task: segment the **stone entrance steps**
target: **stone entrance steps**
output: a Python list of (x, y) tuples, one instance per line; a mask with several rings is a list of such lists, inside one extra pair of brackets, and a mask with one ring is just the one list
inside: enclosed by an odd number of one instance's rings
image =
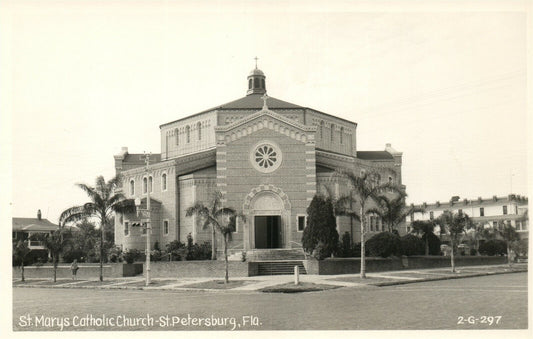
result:
[(305, 256), (302, 249), (254, 249), (247, 252), (247, 259), (250, 261), (267, 261), (290, 260), (305, 260)]
[(258, 272), (257, 270), (258, 275), (262, 276), (269, 275), (290, 275), (294, 274), (294, 266), (298, 266), (300, 274), (307, 274), (304, 266), (302, 261), (292, 261), (285, 260), (281, 261), (265, 261), (257, 262), (258, 266)]

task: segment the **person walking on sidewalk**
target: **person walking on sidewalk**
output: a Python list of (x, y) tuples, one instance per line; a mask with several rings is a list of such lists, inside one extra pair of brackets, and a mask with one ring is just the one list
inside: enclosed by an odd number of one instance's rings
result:
[(76, 280), (76, 278), (77, 272), (79, 268), (77, 263), (77, 259), (74, 259), (74, 260), (71, 265), (72, 276), (72, 280)]

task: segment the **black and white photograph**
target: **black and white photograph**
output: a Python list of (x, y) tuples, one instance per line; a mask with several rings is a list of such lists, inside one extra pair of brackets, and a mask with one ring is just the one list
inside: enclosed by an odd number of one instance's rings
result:
[[(288, 1), (239, 1), (13, 0), (0, 3), (1, 152), (2, 292), (2, 331), (10, 338), (41, 336), (178, 337), (344, 337), (531, 338), (528, 281), (529, 215), (532, 166), (531, 61), (533, 3), (529, 1)], [(11, 245), (6, 231), (11, 223)]]

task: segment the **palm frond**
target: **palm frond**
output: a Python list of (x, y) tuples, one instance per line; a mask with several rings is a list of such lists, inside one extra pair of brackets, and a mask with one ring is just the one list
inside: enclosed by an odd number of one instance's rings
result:
[(67, 223), (80, 221), (86, 218), (90, 215), (84, 207), (85, 206), (74, 206), (67, 209), (62, 212), (59, 218), (59, 226), (63, 226)]

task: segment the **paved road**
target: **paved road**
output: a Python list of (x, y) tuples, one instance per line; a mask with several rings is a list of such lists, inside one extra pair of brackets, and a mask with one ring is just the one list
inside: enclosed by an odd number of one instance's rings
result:
[(63, 330), (227, 330), (233, 329), (256, 330), (336, 330), (440, 329), (527, 329), (527, 273), (508, 274), (452, 280), (427, 282), (385, 287), (365, 287), (343, 288), (319, 292), (292, 294), (269, 294), (257, 292), (208, 292), (101, 290), (21, 288), (13, 288), (13, 330), (59, 330), (63, 324)]

